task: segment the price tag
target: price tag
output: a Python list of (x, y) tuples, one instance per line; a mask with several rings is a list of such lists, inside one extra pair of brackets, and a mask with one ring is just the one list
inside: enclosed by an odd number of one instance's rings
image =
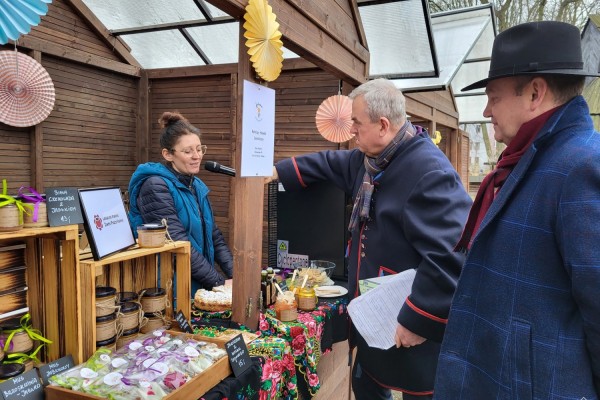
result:
[(185, 332), (189, 333), (193, 333), (193, 330), (183, 313), (181, 309), (177, 314), (176, 313), (175, 319), (178, 323), (181, 329)]
[(73, 367), (74, 363), (71, 355), (68, 355), (57, 360), (39, 367), (40, 376), (42, 380), (43, 385), (46, 386), (49, 384), (49, 378), (57, 374), (65, 371)]
[(24, 399), (29, 400), (44, 400), (43, 386), (38, 376), (36, 368), (8, 380), (0, 384), (0, 395), (6, 400)]
[(77, 188), (48, 188), (46, 192), (47, 215), (48, 215), (49, 226), (60, 226), (83, 223), (83, 217), (81, 211), (81, 207)]
[(237, 377), (241, 375), (246, 369), (250, 367), (252, 363), (247, 347), (241, 334), (239, 334), (225, 344), (225, 348), (227, 353), (229, 357), (229, 361), (235, 376)]

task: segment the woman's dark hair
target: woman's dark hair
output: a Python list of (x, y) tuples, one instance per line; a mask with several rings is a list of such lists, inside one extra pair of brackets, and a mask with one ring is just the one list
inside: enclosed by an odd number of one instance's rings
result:
[(173, 111), (175, 112), (164, 112), (158, 121), (159, 124), (163, 130), (160, 137), (160, 143), (161, 147), (172, 152), (175, 145), (181, 136), (191, 134), (195, 134), (200, 138), (200, 130), (194, 126), (184, 117), (179, 112)]

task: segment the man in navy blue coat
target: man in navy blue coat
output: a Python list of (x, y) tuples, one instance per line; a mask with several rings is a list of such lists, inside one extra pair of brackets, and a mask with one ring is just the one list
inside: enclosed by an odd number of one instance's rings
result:
[(286, 190), (300, 190), (318, 181), (328, 181), (342, 189), (355, 200), (349, 228), (352, 237), (348, 252), (350, 298), (360, 295), (358, 281), (378, 276), (383, 271), (396, 273), (415, 268), (416, 275), (410, 296), (406, 299), (397, 317), (396, 346), (386, 350), (371, 348), (357, 332), (352, 343), (358, 347), (353, 373), (353, 389), (357, 400), (391, 399), (390, 388), (403, 391), (405, 400), (415, 397), (425, 399), (431, 397), (439, 350), (451, 301), (464, 258), (462, 253), (452, 252), (465, 223), (471, 203), (457, 173), (445, 155), (434, 145), (426, 131), (407, 120), (404, 97), (391, 81), (376, 79), (360, 86), (351, 93), (353, 128), (358, 149), (318, 152), (277, 162), (274, 177), (278, 177)]
[(580, 96), (586, 75), (597, 75), (583, 70), (579, 29), (561, 22), (546, 21), (518, 25), (499, 34), (495, 39), (488, 78), (473, 84), (462, 90), (485, 87), (489, 99), (483, 114), (493, 122), (496, 140), (507, 144), (495, 169), (482, 182), (458, 248), (469, 252), (452, 305), (437, 371), (435, 398), (453, 400), (577, 399), (598, 399), (600, 390), (600, 136), (594, 129), (585, 100)]

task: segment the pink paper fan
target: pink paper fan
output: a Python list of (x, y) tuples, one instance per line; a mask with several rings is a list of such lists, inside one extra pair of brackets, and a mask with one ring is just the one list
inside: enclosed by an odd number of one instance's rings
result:
[(19, 127), (34, 126), (46, 119), (53, 109), (55, 100), (55, 88), (47, 70), (33, 58), (15, 51), (0, 51), (0, 121), (8, 125)]
[(353, 123), (351, 118), (352, 108), (352, 101), (348, 96), (340, 95), (334, 95), (324, 100), (318, 108), (315, 119), (317, 128), (320, 134), (326, 139), (332, 142), (339, 143), (347, 141), (353, 137), (350, 131)]

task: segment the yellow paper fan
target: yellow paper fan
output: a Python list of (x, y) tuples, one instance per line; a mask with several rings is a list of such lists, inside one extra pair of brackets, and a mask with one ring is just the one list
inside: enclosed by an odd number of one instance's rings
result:
[(260, 77), (267, 81), (273, 81), (280, 75), (283, 64), (283, 56), (281, 36), (275, 14), (272, 11), (272, 7), (268, 5), (267, 0), (250, 0), (246, 8), (246, 12), (244, 16), (245, 21), (243, 28), (245, 29), (244, 36), (247, 39), (245, 44), (248, 48), (248, 53), (253, 66)]
[(326, 139), (332, 142), (339, 143), (347, 141), (353, 137), (351, 130), (353, 122), (351, 118), (352, 108), (352, 100), (347, 96), (339, 95), (329, 97), (322, 102), (317, 111), (315, 119), (317, 128), (320, 134)]

